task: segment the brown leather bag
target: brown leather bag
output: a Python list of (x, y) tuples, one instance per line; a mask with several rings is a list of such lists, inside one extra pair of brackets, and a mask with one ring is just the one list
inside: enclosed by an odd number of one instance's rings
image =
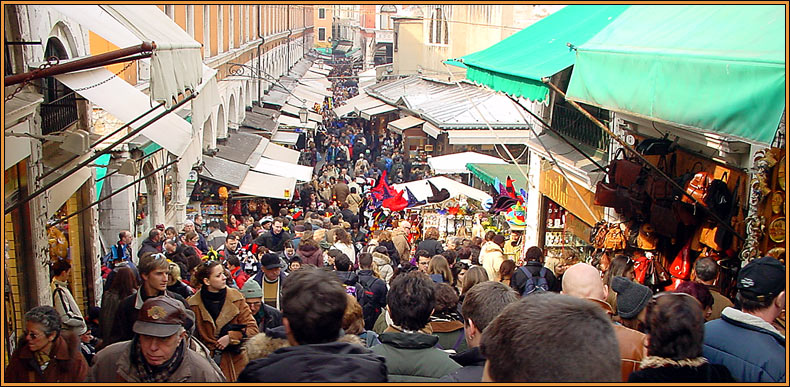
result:
[(652, 224), (655, 229), (656, 233), (667, 237), (674, 238), (677, 236), (679, 221), (677, 215), (672, 207), (671, 202), (661, 201), (655, 201), (651, 204), (650, 213), (650, 224)]
[(594, 204), (597, 205), (607, 207), (613, 207), (617, 206), (620, 201), (617, 196), (617, 186), (602, 180), (597, 183), (594, 198)]
[(622, 250), (626, 248), (626, 238), (624, 233), (620, 225), (614, 225), (608, 229), (604, 242), (604, 249), (614, 251), (618, 250)]
[[(687, 194), (688, 194), (698, 201), (703, 205), (705, 205), (711, 183), (713, 180), (713, 175), (707, 172), (703, 171), (697, 173), (688, 183), (685, 188)], [(686, 195), (683, 195), (681, 200), (686, 203), (694, 204), (694, 201)]]
[[(670, 182), (659, 175), (657, 171), (651, 171), (646, 180), (646, 190), (649, 197), (653, 200), (659, 200), (670, 199), (673, 197), (674, 189)], [(672, 153), (671, 162), (667, 162), (666, 157), (662, 155), (657, 164), (656, 168), (666, 173), (668, 176), (673, 177), (675, 172), (676, 154)]]
[[(643, 167), (637, 162), (625, 157), (625, 152), (624, 148), (620, 148), (615, 154), (614, 158), (610, 165), (610, 171), (614, 170), (614, 181), (617, 185), (625, 187), (632, 187), (637, 181), (640, 176)], [(624, 158), (618, 158), (622, 154)]]

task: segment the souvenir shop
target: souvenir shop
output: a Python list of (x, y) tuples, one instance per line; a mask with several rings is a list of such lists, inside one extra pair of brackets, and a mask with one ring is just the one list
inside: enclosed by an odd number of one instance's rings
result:
[(594, 193), (574, 181), (569, 181), (560, 173), (553, 169), (541, 172), (539, 190), (541, 194), (540, 223), (542, 230), (538, 232), (539, 237), (538, 244), (544, 247), (544, 253), (547, 259), (558, 259), (566, 252), (573, 252), (579, 257), (590, 257), (595, 250), (589, 241), (589, 235), (596, 220), (604, 218), (604, 212), (602, 207), (594, 205)]
[(228, 224), (231, 215), (240, 222), (240, 217), (253, 216), (254, 219), (258, 220), (265, 216), (276, 214), (279, 210), (282, 200), (230, 193), (229, 187), (206, 179), (201, 179), (196, 183), (190, 198), (191, 202), (187, 207), (187, 216), (192, 219), (199, 213), (203, 218), (203, 227), (204, 231), (210, 221), (222, 221)]

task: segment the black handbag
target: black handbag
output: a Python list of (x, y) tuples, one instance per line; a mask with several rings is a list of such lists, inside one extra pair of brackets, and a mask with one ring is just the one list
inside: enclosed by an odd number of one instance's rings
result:
[(671, 141), (665, 138), (648, 138), (641, 141), (636, 147), (636, 151), (643, 155), (666, 155), (673, 152), (677, 146), (675, 141)]

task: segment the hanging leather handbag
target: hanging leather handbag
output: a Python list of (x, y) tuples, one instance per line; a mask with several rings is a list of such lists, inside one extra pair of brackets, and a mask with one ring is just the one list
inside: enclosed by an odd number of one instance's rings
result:
[(603, 179), (597, 183), (594, 198), (594, 204), (597, 205), (607, 207), (613, 207), (617, 206), (620, 201), (617, 196), (617, 186), (609, 182), (604, 182), (605, 179), (609, 179), (608, 176)]
[(625, 187), (632, 187), (637, 181), (640, 176), (643, 167), (637, 162), (626, 158), (617, 158), (621, 155), (625, 157), (625, 148), (620, 148), (615, 154), (615, 156), (611, 164), (611, 168), (613, 169), (614, 179), (615, 184)]
[(599, 220), (590, 231), (590, 236), (589, 241), (595, 249), (602, 249), (604, 245), (605, 236), (608, 228), (608, 223), (604, 220)]
[(687, 226), (698, 224), (699, 220), (698, 222), (696, 211), (696, 207), (680, 201), (674, 201), (673, 204), (673, 208), (678, 220), (683, 224)]
[(650, 214), (650, 224), (654, 226), (655, 232), (666, 237), (675, 238), (677, 234), (679, 223), (678, 217), (672, 207), (671, 202), (663, 201), (655, 201), (651, 203)]
[[(657, 171), (650, 171), (646, 180), (646, 190), (649, 197), (654, 200), (671, 199), (674, 194), (674, 189), (670, 182), (662, 177)], [(675, 165), (676, 161), (676, 154), (673, 153), (669, 162), (668, 163), (664, 154), (660, 157), (656, 167), (671, 177), (674, 176)]]
[(684, 195), (680, 200), (686, 203), (694, 204), (694, 200), (689, 197), (690, 196), (697, 200), (701, 205), (706, 205), (706, 203), (710, 187), (713, 180), (713, 175), (705, 171), (701, 171), (694, 175), (694, 176), (685, 187), (685, 190), (688, 195)]
[(720, 227), (716, 222), (710, 220), (705, 222), (701, 228), (700, 235), (700, 243), (704, 245), (709, 247), (715, 251), (721, 251), (725, 250), (730, 246), (725, 246), (717, 241), (716, 236)]
[(614, 251), (618, 250), (622, 250), (626, 248), (626, 238), (622, 229), (622, 225), (614, 225), (608, 229), (605, 239), (604, 244), (604, 249)]
[(643, 140), (636, 145), (636, 151), (644, 155), (666, 155), (674, 151), (676, 147), (676, 142), (665, 138), (648, 138)]
[(647, 257), (642, 254), (640, 254), (633, 257), (634, 264), (633, 268), (635, 277), (634, 276), (634, 280), (641, 284), (645, 284), (645, 279), (648, 273), (649, 261), (650, 261)]
[(673, 277), (678, 279), (687, 280), (690, 278), (691, 272), (691, 239), (690, 239), (677, 254), (670, 266), (669, 272)]

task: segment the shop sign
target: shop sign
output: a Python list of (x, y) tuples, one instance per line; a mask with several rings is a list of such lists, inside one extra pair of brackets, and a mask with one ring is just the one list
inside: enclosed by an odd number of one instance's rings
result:
[[(550, 170), (541, 172), (540, 192), (576, 216), (589, 225), (593, 225), (604, 216), (603, 207), (593, 205), (594, 194), (593, 192), (576, 183), (571, 182), (581, 195), (582, 199), (578, 197), (563, 176), (554, 170)], [(595, 219), (590, 213), (585, 206), (585, 202), (595, 214)]]
[(284, 192), (284, 197), (286, 198), (290, 198), (291, 194), (290, 196), (290, 191), (289, 189), (285, 189)]
[(197, 171), (193, 170), (191, 170), (188, 175), (188, 176), (186, 180), (187, 184), (192, 184), (196, 183), (197, 179), (198, 179), (198, 175)]

